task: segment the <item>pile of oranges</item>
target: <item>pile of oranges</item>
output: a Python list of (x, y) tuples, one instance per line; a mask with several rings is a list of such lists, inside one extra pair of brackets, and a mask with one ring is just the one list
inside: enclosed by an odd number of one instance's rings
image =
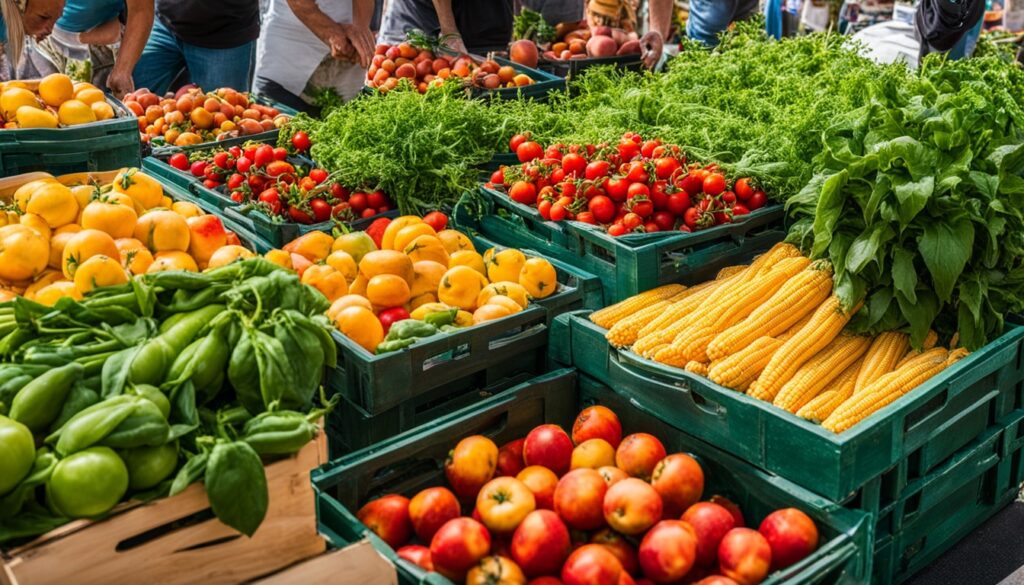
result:
[(239, 245), (238, 238), (226, 230), (217, 216), (205, 214), (191, 202), (172, 200), (164, 195), (160, 183), (136, 169), (125, 169), (100, 184), (88, 174), (60, 177), (44, 176), (21, 185), (11, 196), (10, 210), (0, 216), (0, 302), (19, 295), (50, 306), (65, 296), (78, 299), (94, 288), (126, 283), (132, 275), (165, 270), (197, 270), (217, 267), (253, 253)]
[(184, 146), (225, 139), (242, 135), (251, 135), (280, 128), (289, 119), (275, 108), (254, 102), (249, 95), (229, 88), (222, 88), (206, 94), (200, 88), (192, 87), (162, 98), (146, 89), (141, 89), (127, 95), (124, 99), (125, 105), (137, 116), (142, 140), (148, 143)]
[(81, 125), (114, 118), (116, 114), (101, 90), (89, 83), (75, 83), (65, 74), (51, 74), (38, 81), (11, 81), (0, 83), (0, 112), (3, 116), (3, 128), (54, 128)]

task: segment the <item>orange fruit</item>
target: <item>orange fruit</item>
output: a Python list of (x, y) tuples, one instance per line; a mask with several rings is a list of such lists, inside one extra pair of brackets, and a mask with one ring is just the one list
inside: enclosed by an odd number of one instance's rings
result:
[(354, 342), (372, 354), (376, 352), (376, 347), (383, 341), (384, 335), (383, 327), (372, 311), (361, 306), (351, 306), (339, 311), (334, 320), (335, 326), (346, 336)]
[(373, 305), (379, 307), (395, 307), (402, 306), (410, 300), (410, 288), (408, 282), (401, 277), (390, 274), (380, 274), (368, 279), (366, 290), (366, 296)]

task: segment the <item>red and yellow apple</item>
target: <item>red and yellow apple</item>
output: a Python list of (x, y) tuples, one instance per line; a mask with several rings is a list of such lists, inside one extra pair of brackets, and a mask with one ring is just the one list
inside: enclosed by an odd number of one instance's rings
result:
[(611, 410), (604, 406), (596, 405), (587, 408), (580, 412), (575, 421), (572, 430), (572, 439), (575, 445), (580, 445), (588, 440), (597, 438), (602, 439), (609, 443), (613, 449), (618, 447), (622, 438), (622, 427), (617, 415)]
[(450, 453), (445, 465), (446, 478), (456, 494), (462, 498), (468, 498), (475, 497), (481, 487), (493, 477), (496, 469), (498, 454), (498, 448), (489, 438), (478, 435), (462, 439)]
[(602, 467), (614, 465), (615, 450), (606, 440), (594, 438), (586, 440), (575, 447), (572, 452), (570, 468), (573, 469), (585, 468), (598, 469)]
[(749, 528), (734, 528), (727, 533), (720, 543), (718, 552), (720, 572), (725, 576), (731, 578), (740, 585), (755, 585), (763, 580), (768, 575), (771, 565), (771, 549), (767, 540), (759, 532)]
[[(661, 497), (648, 483), (636, 478), (627, 478), (616, 483), (607, 489), (603, 503), (603, 513), (608, 525), (619, 532), (628, 536), (639, 535), (648, 529), (662, 518), (662, 506)], [(557, 506), (557, 489), (556, 491), (556, 510)]]
[(422, 542), (429, 542), (440, 527), (450, 520), (459, 517), (461, 513), (459, 502), (451, 491), (443, 487), (433, 487), (422, 490), (409, 501), (409, 514), (415, 534)]
[(502, 556), (492, 555), (484, 558), (468, 572), (465, 583), (467, 585), (526, 585), (526, 578), (521, 569), (511, 560)]
[(531, 490), (522, 482), (512, 477), (498, 477), (490, 481), (483, 486), (478, 494), (476, 507), (483, 523), (493, 534), (508, 534), (515, 530), (521, 521), (536, 508), (535, 498)]
[(412, 532), (409, 510), (409, 499), (399, 495), (387, 495), (367, 503), (357, 512), (357, 518), (366, 526), (390, 546), (397, 549), (403, 545), (411, 538)]
[(416, 565), (429, 572), (435, 571), (431, 562), (430, 551), (428, 547), (420, 545), (407, 545), (398, 549), (396, 553), (398, 557)]
[(571, 554), (562, 567), (561, 576), (564, 585), (622, 585), (622, 575), (628, 576), (618, 559), (604, 546), (593, 544), (586, 544), (579, 548)]
[(697, 539), (693, 529), (688, 523), (680, 520), (662, 520), (648, 531), (640, 543), (638, 554), (639, 563), (644, 575), (656, 583), (671, 583), (681, 579), (688, 574), (694, 565), (696, 554), (696, 545)]
[(555, 473), (546, 467), (538, 466), (531, 466), (522, 470), (515, 478), (524, 483), (534, 494), (537, 509), (554, 509), (554, 493), (559, 480)]
[(633, 546), (628, 542), (624, 536), (608, 528), (605, 528), (595, 533), (591, 538), (590, 543), (604, 546), (615, 555), (627, 572), (632, 574), (636, 572), (639, 566), (637, 556), (637, 552)]
[(430, 545), (431, 560), (436, 571), (454, 581), (461, 582), (468, 571), (490, 552), (492, 538), (484, 525), (470, 518), (460, 517), (447, 522), (435, 533)]
[(704, 474), (698, 462), (690, 456), (684, 453), (676, 453), (666, 457), (657, 464), (651, 476), (651, 485), (661, 495), (664, 507), (663, 513), (665, 518), (678, 519), (682, 513), (695, 503), (699, 501), (702, 495), (704, 486)]
[(570, 466), (573, 447), (572, 441), (562, 428), (553, 424), (545, 424), (535, 428), (526, 436), (523, 452), (524, 461), (527, 466), (540, 465), (550, 469), (560, 476), (567, 472)]
[(709, 566), (716, 563), (720, 542), (726, 534), (735, 527), (735, 519), (729, 511), (720, 505), (709, 502), (698, 502), (687, 509), (682, 516), (682, 520), (690, 524), (693, 528), (697, 537), (697, 564), (701, 566)]
[(771, 547), (772, 570), (782, 569), (798, 562), (812, 553), (817, 547), (819, 537), (817, 528), (813, 520), (803, 512), (795, 508), (785, 508), (771, 513), (763, 520), (758, 530), (766, 539)]
[(630, 476), (646, 480), (650, 478), (657, 464), (666, 457), (665, 448), (657, 438), (647, 433), (637, 433), (625, 437), (618, 446), (615, 457), (615, 465), (624, 471)]
[(605, 481), (596, 470), (585, 468), (571, 471), (560, 479), (554, 492), (554, 510), (570, 528), (581, 530), (592, 530), (602, 527), (605, 523), (604, 507), (609, 489)]
[(529, 577), (557, 573), (568, 556), (572, 547), (568, 529), (556, 513), (549, 510), (536, 510), (526, 516), (514, 533), (511, 542), (511, 557)]
[(525, 442), (525, 438), (520, 438), (509, 442), (502, 446), (499, 450), (496, 471), (496, 476), (509, 476), (514, 477), (526, 467), (523, 458), (523, 446)]

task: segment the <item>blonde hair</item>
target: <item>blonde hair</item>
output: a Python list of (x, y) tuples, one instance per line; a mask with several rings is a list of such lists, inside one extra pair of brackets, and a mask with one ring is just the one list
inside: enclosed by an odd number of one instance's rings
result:
[(18, 66), (25, 43), (25, 32), (23, 18), (23, 12), (26, 4), (25, 0), (0, 0), (0, 7), (6, 28), (7, 36), (5, 51), (12, 69)]

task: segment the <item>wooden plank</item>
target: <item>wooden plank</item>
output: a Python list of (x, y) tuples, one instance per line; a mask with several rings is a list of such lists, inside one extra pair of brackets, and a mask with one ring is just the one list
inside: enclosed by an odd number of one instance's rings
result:
[(320, 583), (348, 583), (364, 585), (398, 585), (398, 580), (395, 566), (380, 554), (376, 550), (368, 540), (363, 540), (343, 548), (332, 551), (289, 567), (271, 575), (253, 581), (252, 585), (308, 585)]

